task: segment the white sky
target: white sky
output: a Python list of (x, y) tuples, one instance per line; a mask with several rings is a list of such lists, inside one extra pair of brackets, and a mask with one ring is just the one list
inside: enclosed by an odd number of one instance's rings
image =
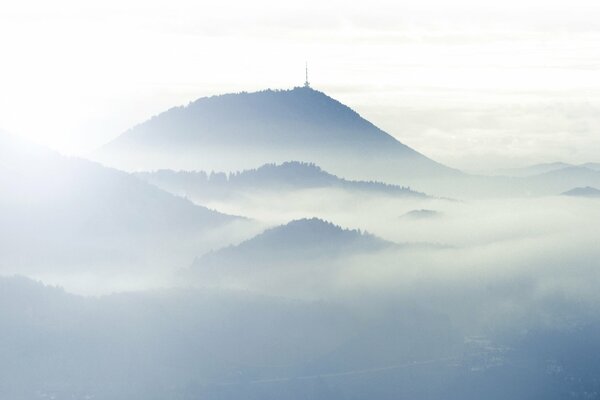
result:
[(152, 115), (203, 96), (233, 91), (291, 87), (303, 83), (304, 61), (308, 59), (312, 85), (343, 102), (403, 142), (443, 163), (474, 170), (560, 160), (571, 162), (600, 161), (600, 1), (547, 1), (507, 0), (501, 1), (437, 0), (347, 2), (343, 1), (167, 1), (107, 0), (103, 2), (0, 0), (0, 128), (32, 139), (66, 153), (85, 154)]

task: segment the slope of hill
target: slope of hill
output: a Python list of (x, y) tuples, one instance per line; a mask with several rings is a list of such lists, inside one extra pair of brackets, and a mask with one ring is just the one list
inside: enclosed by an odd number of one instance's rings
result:
[[(7, 135), (1, 135), (0, 140), (0, 255), (0, 269), (26, 267), (44, 265), (47, 270), (60, 266), (74, 265), (82, 271), (93, 264), (137, 265), (140, 257), (157, 257), (158, 248), (146, 247), (152, 243), (161, 243), (160, 251), (180, 249), (187, 240), (192, 240), (195, 246), (199, 245), (198, 238), (212, 229), (224, 226), (236, 218), (194, 205), (189, 201), (161, 190), (127, 173), (107, 168), (85, 160), (64, 157)], [(181, 235), (179, 246), (173, 235)]]
[(341, 189), (352, 192), (363, 192), (388, 195), (417, 197), (426, 198), (424, 194), (405, 187), (378, 182), (356, 181), (347, 180), (328, 173), (314, 164), (298, 162), (286, 162), (278, 165), (274, 164), (263, 165), (257, 169), (247, 170), (233, 174), (217, 173), (206, 174), (206, 172), (161, 170), (152, 172), (140, 172), (135, 175), (169, 192), (195, 199), (208, 200), (232, 195), (237, 192), (258, 191), (266, 192), (296, 190), (319, 188), (328, 188)]
[(127, 169), (175, 169), (232, 171), (248, 169), (258, 165), (296, 160), (313, 162), (338, 175), (359, 179), (383, 179), (397, 184), (400, 177), (453, 175), (457, 172), (433, 161), (396, 140), (351, 109), (321, 92), (304, 87), (286, 90), (231, 94), (198, 99), (187, 106), (173, 108), (133, 128), (102, 148), (96, 156), (101, 161)]
[(600, 350), (600, 324), (596, 319), (567, 328), (544, 325), (514, 334), (497, 335), (499, 343), (484, 337), (467, 337), (452, 319), (428, 306), (378, 295), (360, 297), (359, 307), (339, 301), (304, 302), (256, 295), (247, 292), (175, 291), (143, 292), (84, 298), (22, 278), (0, 277), (0, 341), (1, 399), (108, 399), (121, 400), (144, 399), (268, 399), (297, 398), (321, 400), (368, 399), (393, 400), (401, 393), (412, 399), (484, 399), (495, 393), (494, 399), (587, 399), (597, 386), (598, 354)]
[[(410, 311), (416, 306), (390, 303), (383, 312), (365, 315), (340, 302), (321, 301), (309, 302), (253, 295), (246, 292), (196, 290), (139, 292), (87, 298), (72, 295), (62, 290), (25, 279), (0, 277), (0, 341), (1, 399), (100, 399), (123, 400), (154, 399), (281, 399), (292, 393), (306, 399), (325, 400), (345, 400), (346, 385), (354, 383), (351, 393), (360, 393), (360, 398), (377, 398), (379, 390), (356, 382), (356, 376), (338, 377), (335, 385), (321, 385), (318, 375), (405, 362), (409, 360), (448, 356), (450, 345), (440, 346), (439, 338), (453, 337), (454, 327), (428, 310)], [(377, 384), (393, 388), (404, 375), (393, 375)], [(304, 380), (276, 379), (314, 375), (314, 379)], [(339, 360), (357, 360), (355, 365), (333, 364)], [(252, 384), (273, 379), (275, 385)], [(425, 383), (432, 378), (425, 374), (418, 377)], [(362, 354), (371, 354), (368, 360), (356, 359)], [(410, 371), (411, 382), (415, 381), (414, 372)], [(436, 332), (436, 337), (423, 332)]]

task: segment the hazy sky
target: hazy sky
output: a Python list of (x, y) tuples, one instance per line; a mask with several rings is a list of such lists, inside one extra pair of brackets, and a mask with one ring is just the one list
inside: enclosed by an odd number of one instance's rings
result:
[(4, 0), (0, 5), (0, 127), (67, 153), (84, 154), (105, 143), (129, 127), (169, 107), (184, 104), (198, 97), (233, 91), (285, 88), (303, 84), (304, 62), (308, 60), (312, 85), (345, 103), (405, 143), (441, 162), (466, 169), (483, 169), (557, 160), (572, 162), (600, 161), (600, 3), (591, 0), (547, 1), (506, 0), (501, 1), (378, 1), (360, 2), (310, 0), (294, 2), (274, 1), (106, 0), (101, 2)]

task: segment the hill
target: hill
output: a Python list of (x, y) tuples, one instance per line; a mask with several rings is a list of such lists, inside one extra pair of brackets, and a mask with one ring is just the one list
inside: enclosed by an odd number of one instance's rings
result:
[(101, 161), (127, 169), (174, 169), (232, 171), (242, 170), (269, 163), (280, 163), (290, 160), (312, 162), (338, 175), (367, 180), (380, 179), (399, 184), (402, 177), (453, 175), (457, 172), (433, 161), (405, 145), (360, 116), (357, 112), (319, 91), (306, 87), (289, 90), (266, 90), (261, 92), (229, 94), (198, 99), (186, 106), (173, 108), (138, 125), (118, 137), (99, 151), (97, 156)]
[(309, 262), (318, 259), (329, 259), (354, 254), (381, 250), (393, 246), (393, 244), (370, 234), (355, 230), (344, 229), (331, 223), (315, 218), (291, 221), (287, 224), (270, 229), (236, 246), (230, 246), (217, 251), (208, 253), (195, 261), (192, 268), (243, 268), (284, 265)]
[(0, 135), (0, 142), (0, 262), (0, 269), (16, 272), (32, 269), (50, 271), (72, 267), (80, 271), (101, 266), (119, 269), (125, 264), (130, 268), (140, 267), (144, 263), (156, 261), (171, 251), (175, 253), (192, 244), (196, 247), (201, 245), (200, 236), (236, 220), (236, 218), (197, 206), (185, 199), (172, 195), (129, 174), (80, 159), (66, 157), (7, 135)]
[(162, 170), (136, 173), (137, 176), (169, 192), (200, 200), (209, 200), (250, 191), (276, 192), (321, 188), (341, 189), (351, 192), (362, 192), (397, 196), (420, 197), (425, 198), (425, 194), (414, 191), (407, 187), (386, 184), (381, 182), (353, 181), (340, 178), (323, 170), (314, 164), (293, 161), (280, 164), (267, 164), (255, 169), (230, 174), (220, 173), (208, 173), (201, 171), (182, 171)]
[[(356, 230), (345, 229), (317, 218), (294, 220), (287, 224), (272, 228), (236, 246), (230, 246), (204, 255), (196, 259), (191, 268), (191, 273), (210, 278), (226, 276), (243, 281), (250, 276), (251, 281), (266, 274), (272, 277), (267, 280), (276, 281), (278, 273), (283, 280), (298, 279), (298, 273), (305, 275), (303, 279), (325, 281), (326, 271), (332, 267), (334, 261), (360, 254), (366, 254), (394, 247), (394, 244), (367, 233)], [(289, 273), (291, 268), (296, 269), (296, 273)], [(315, 268), (321, 272), (316, 274)]]

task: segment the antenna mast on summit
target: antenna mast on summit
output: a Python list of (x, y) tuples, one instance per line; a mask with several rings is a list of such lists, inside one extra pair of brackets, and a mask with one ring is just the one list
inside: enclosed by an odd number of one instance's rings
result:
[(305, 80), (304, 87), (308, 88), (310, 85), (308, 79), (308, 67), (306, 62), (305, 67)]

